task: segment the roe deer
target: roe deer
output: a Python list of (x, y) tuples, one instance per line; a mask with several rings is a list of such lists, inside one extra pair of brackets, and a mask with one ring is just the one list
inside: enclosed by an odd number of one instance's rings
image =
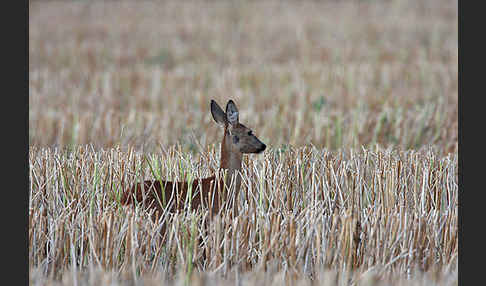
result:
[[(121, 203), (125, 205), (132, 204), (134, 199), (138, 202), (144, 201), (147, 207), (155, 208), (161, 215), (165, 210), (171, 212), (180, 211), (187, 207), (183, 202), (190, 201), (190, 209), (195, 210), (203, 203), (205, 206), (209, 206), (210, 217), (218, 213), (225, 202), (230, 209), (232, 205), (227, 196), (227, 190), (231, 182), (235, 187), (235, 195), (238, 194), (241, 182), (240, 174), (243, 154), (254, 153), (260, 153), (264, 151), (266, 147), (252, 132), (249, 128), (239, 123), (238, 109), (233, 101), (229, 100), (226, 106), (226, 112), (224, 112), (214, 100), (211, 100), (211, 113), (214, 120), (224, 128), (224, 134), (221, 146), (220, 170), (226, 170), (226, 180), (223, 179), (224, 176), (213, 176), (206, 178), (195, 178), (190, 189), (187, 182), (176, 182), (153, 180), (147, 180), (142, 183), (138, 183), (125, 191), (121, 199)], [(238, 215), (237, 203), (234, 204), (234, 214)], [(190, 194), (192, 198), (185, 198)], [(232, 176), (236, 173), (236, 175), (232, 180)]]

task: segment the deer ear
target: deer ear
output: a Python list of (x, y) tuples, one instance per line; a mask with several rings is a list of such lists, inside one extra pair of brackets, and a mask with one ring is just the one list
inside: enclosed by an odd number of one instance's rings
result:
[(214, 120), (219, 124), (224, 125), (222, 126), (226, 125), (227, 121), (225, 112), (224, 112), (218, 104), (213, 100), (211, 100), (211, 113)]
[(238, 110), (235, 104), (232, 100), (229, 100), (226, 107), (226, 117), (228, 122), (233, 125), (238, 123), (239, 121), (239, 115)]

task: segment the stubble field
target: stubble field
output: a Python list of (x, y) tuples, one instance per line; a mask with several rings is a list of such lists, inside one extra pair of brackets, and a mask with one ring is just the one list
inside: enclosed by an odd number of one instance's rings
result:
[[(32, 1), (29, 5), (29, 267), (30, 285), (145, 285), (166, 284), (315, 285), (457, 285), (458, 241), (457, 206), (458, 200), (457, 145), (458, 123), (458, 81), (457, 2), (437, 1), (248, 2), (54, 2)], [(125, 209), (119, 203), (120, 192), (139, 180), (157, 178), (174, 180), (210, 176), (219, 166), (219, 144), (223, 133), (209, 113), (210, 98), (223, 106), (232, 98), (240, 109), (240, 118), (268, 147), (263, 154), (244, 157), (239, 216), (232, 218), (221, 212), (205, 231), (202, 224), (208, 210), (162, 215), (158, 221), (150, 221), (151, 214), (141, 208)], [(164, 222), (171, 226), (164, 237), (159, 230)]]

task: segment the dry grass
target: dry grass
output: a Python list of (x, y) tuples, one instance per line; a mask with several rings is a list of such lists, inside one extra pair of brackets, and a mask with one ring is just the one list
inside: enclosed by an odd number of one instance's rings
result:
[(398, 146), (405, 149), (434, 144), (446, 153), (457, 151), (457, 2), (435, 2), (396, 1), (394, 2), (299, 4), (271, 2), (265, 4), (191, 3), (142, 3), (129, 2), (113, 3), (31, 3), (29, 17), (29, 138), (32, 145), (40, 146), (90, 144), (101, 147), (111, 147), (117, 144), (130, 145), (150, 151), (157, 150), (159, 143), (168, 146), (178, 143), (189, 149), (194, 149), (192, 134), (204, 145), (218, 141), (218, 132), (208, 114), (210, 97), (221, 103), (232, 97), (242, 110), (242, 120), (256, 129), (260, 137), (274, 146), (289, 144), (296, 146), (311, 144), (328, 148), (371, 146), (375, 143), (385, 146)]
[[(457, 207), (457, 104), (458, 98), (457, 1), (432, 1), (250, 2), (41, 2), (29, 1), (29, 264), (31, 285), (142, 285), (165, 284), (317, 285), (457, 285), (458, 242)], [(120, 191), (137, 181), (160, 175), (168, 179), (183, 179), (185, 175), (208, 176), (219, 164), (218, 140), (223, 136), (208, 112), (211, 97), (223, 104), (231, 97), (240, 108), (240, 117), (269, 147), (265, 154), (245, 159), (239, 216), (232, 220), (224, 214), (211, 223), (207, 233), (201, 225), (208, 211), (165, 215), (154, 223), (144, 209), (127, 210), (118, 205)], [(171, 226), (163, 239), (159, 230), (165, 219)], [(204, 238), (202, 245), (196, 245), (198, 234)], [(153, 175), (148, 163), (157, 166)]]
[[(129, 150), (112, 149), (97, 152), (87, 147), (79, 147), (69, 153), (54, 149), (33, 147), (30, 151), (30, 174), (31, 184), (29, 224), (30, 267), (50, 278), (68, 274), (67, 279), (82, 279), (75, 270), (93, 267), (114, 271), (131, 279), (154, 274), (171, 277), (182, 269), (215, 274), (225, 277), (250, 271), (269, 270), (271, 274), (281, 273), (294, 279), (304, 276), (308, 279), (319, 278), (320, 269), (332, 269), (341, 275), (350, 272), (348, 279), (357, 280), (370, 271), (376, 279), (408, 278), (432, 273), (446, 282), (457, 282), (457, 264), (457, 155), (441, 157), (433, 150), (419, 152), (411, 151), (371, 150), (331, 152), (310, 148), (292, 148), (286, 151), (274, 150), (257, 159), (245, 161), (243, 178), (244, 192), (240, 193), (241, 204), (239, 216), (232, 220), (224, 214), (213, 220), (206, 233), (201, 223), (208, 214), (207, 210), (177, 214), (166, 214), (154, 223), (150, 219), (150, 214), (137, 207), (134, 211), (123, 209), (119, 204), (119, 192), (140, 178), (153, 177), (145, 154)], [(174, 150), (148, 155), (150, 163), (158, 162), (160, 174), (169, 178), (174, 169), (195, 174), (214, 166), (219, 152), (213, 149), (206, 158), (184, 160), (184, 156)], [(159, 229), (165, 220), (170, 226), (163, 242)], [(204, 235), (203, 245), (196, 246), (198, 234)]]

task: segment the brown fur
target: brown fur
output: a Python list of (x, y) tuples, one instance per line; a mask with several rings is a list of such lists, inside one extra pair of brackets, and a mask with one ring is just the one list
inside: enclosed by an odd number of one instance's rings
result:
[(121, 199), (121, 203), (125, 205), (132, 204), (135, 202), (143, 203), (148, 208), (154, 208), (159, 215), (163, 214), (166, 211), (174, 213), (185, 208), (187, 202), (191, 201), (190, 209), (195, 210), (201, 205), (208, 207), (212, 216), (220, 212), (223, 193), (221, 191), (224, 183), (221, 178), (218, 183), (215, 176), (206, 178), (193, 180), (191, 189), (192, 195), (190, 199), (188, 195), (189, 190), (187, 182), (176, 182), (152, 180), (147, 180), (142, 183), (138, 183), (124, 193)]

